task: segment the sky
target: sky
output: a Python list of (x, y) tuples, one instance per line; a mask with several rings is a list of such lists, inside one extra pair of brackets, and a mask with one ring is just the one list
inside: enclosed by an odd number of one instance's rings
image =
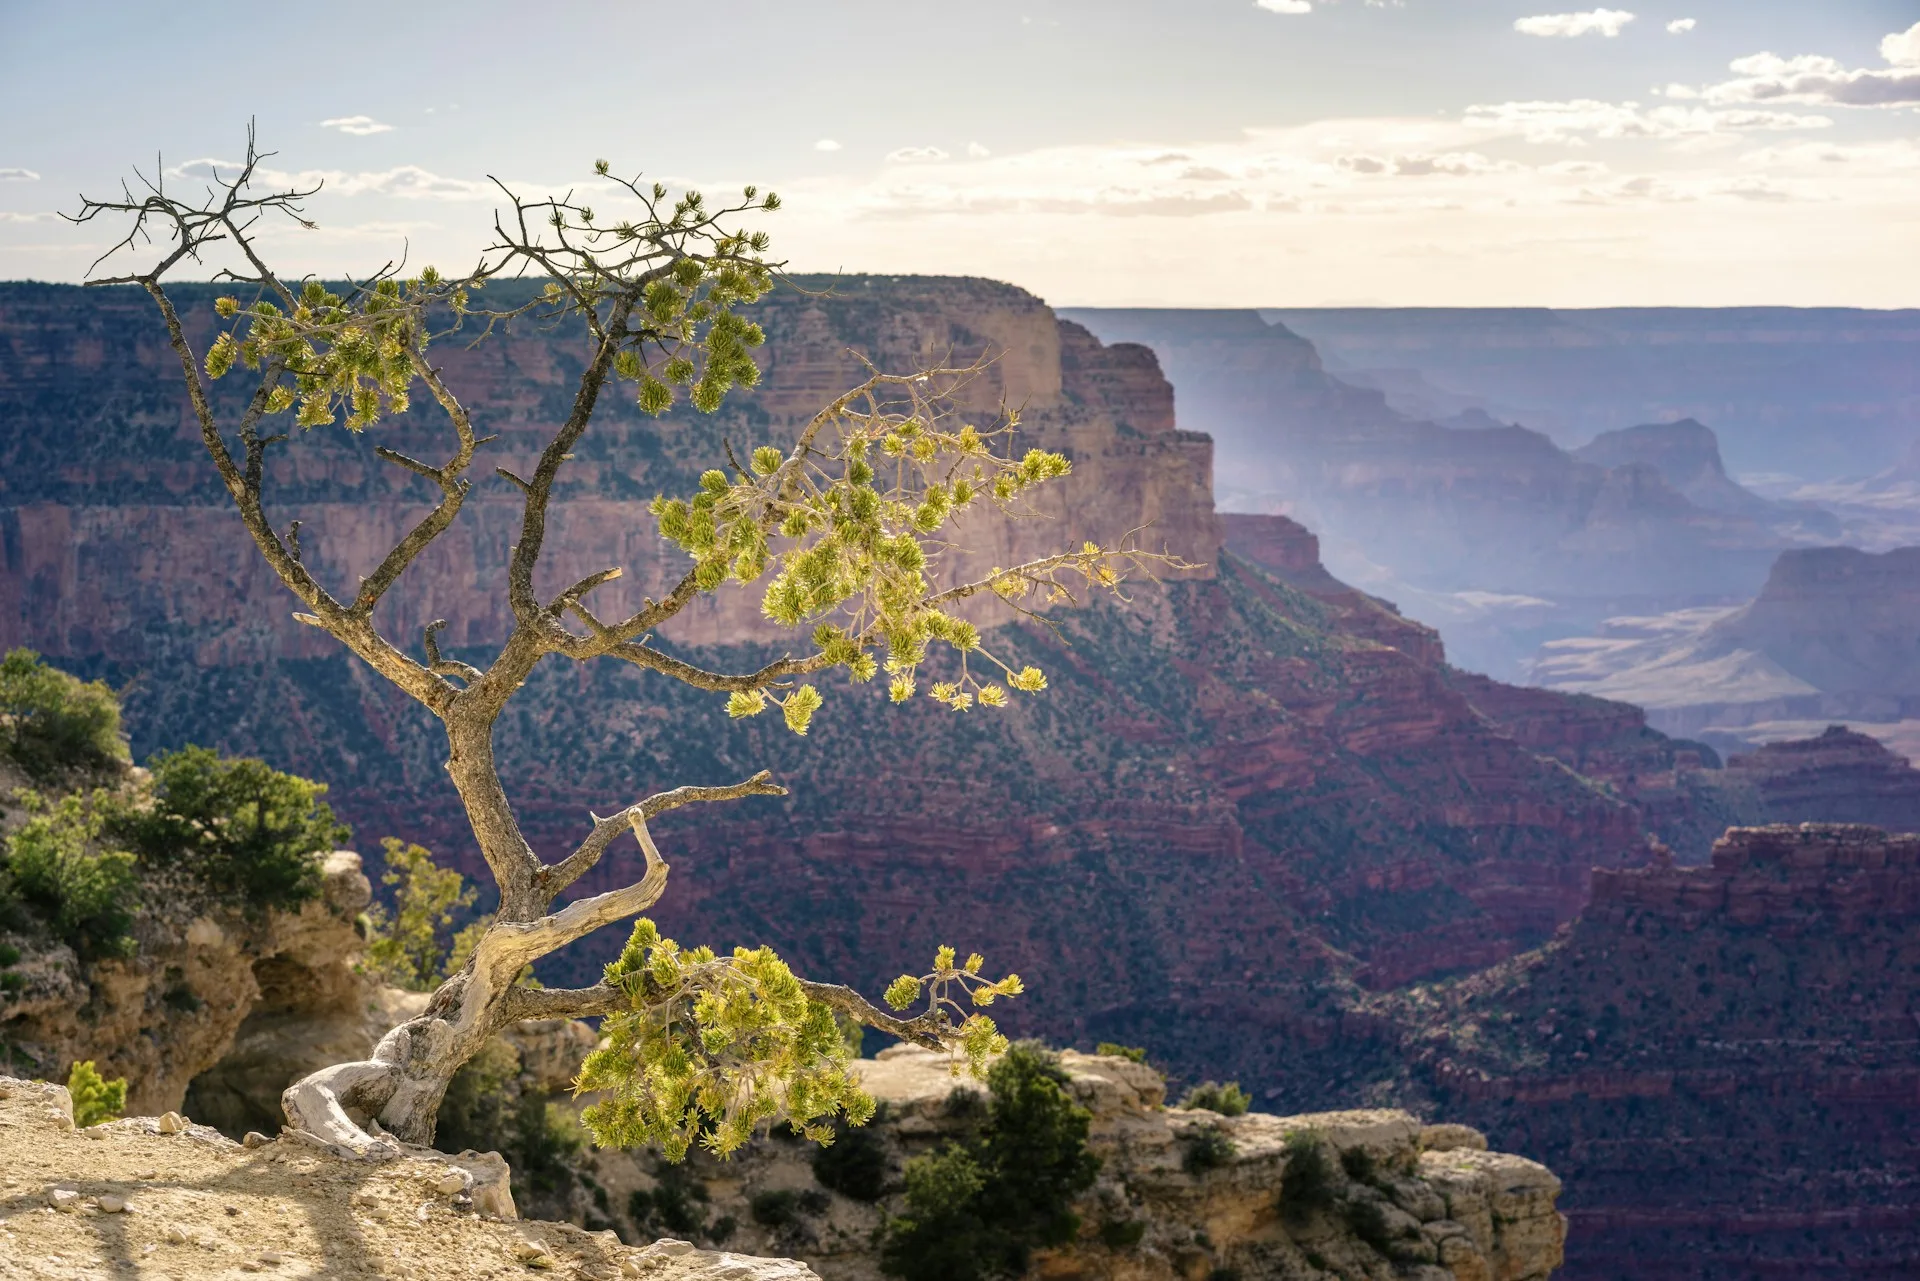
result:
[(1920, 0), (1458, 0), (729, 0), (723, 3), (393, 3), (151, 5), (0, 0), (0, 278), (78, 281), (107, 242), (100, 228), (59, 221), (81, 193), (110, 194), (135, 165), (181, 184), (241, 154), (253, 118), (273, 176), (326, 180), (308, 208), (318, 230), (274, 227), (264, 243), (282, 273), (365, 274), (396, 255), (458, 269), (483, 245), (499, 180), (526, 194), (573, 191), (616, 213), (592, 163), (722, 196), (748, 183), (780, 192), (785, 208), (758, 221), (793, 270), (986, 275), (1022, 285), (1057, 305), (1268, 306), (1920, 305)]

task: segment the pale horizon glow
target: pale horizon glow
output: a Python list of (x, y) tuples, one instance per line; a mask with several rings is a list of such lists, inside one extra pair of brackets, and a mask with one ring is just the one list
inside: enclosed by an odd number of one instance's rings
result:
[[(759, 221), (794, 270), (981, 275), (1011, 281), (1058, 305), (1299, 306), (1920, 305), (1920, 29), (1906, 0), (1838, 0), (1830, 6), (1724, 0), (1544, 13), (1537, 1), (1195, 0), (1194, 4), (984, 0), (974, 20), (939, 31), (985, 79), (914, 75), (876, 95), (835, 75), (768, 74), (758, 95), (701, 100), (671, 129), (633, 128), (590, 87), (508, 87), (515, 60), (483, 41), (412, 77), (336, 77), (305, 90), (236, 82), (205, 101), (146, 96), (111, 73), (117, 59), (165, 55), (157, 25), (101, 50), (100, 102), (0, 141), (0, 279), (78, 280), (106, 243), (101, 229), (60, 222), (80, 191), (105, 192), (160, 147), (170, 182), (189, 182), (236, 158), (246, 116), (257, 112), (276, 180), (326, 183), (309, 208), (320, 229), (272, 228), (266, 243), (287, 273), (362, 274), (393, 256), (458, 270), (481, 247), (501, 180), (521, 191), (603, 195), (592, 160), (720, 197), (750, 182), (782, 194), (784, 210)], [(900, 47), (932, 47), (934, 27), (879, 0), (824, 0), (805, 18), (767, 0), (743, 0), (754, 19), (804, 63), (872, 28)], [(98, 18), (80, 5), (0, 18), (0, 104), (21, 120)], [(321, 58), (332, 33), (276, 13), (233, 7)], [(173, 48), (180, 79), (227, 56), (217, 44)], [(645, 28), (632, 7), (605, 7), (609, 43)]]

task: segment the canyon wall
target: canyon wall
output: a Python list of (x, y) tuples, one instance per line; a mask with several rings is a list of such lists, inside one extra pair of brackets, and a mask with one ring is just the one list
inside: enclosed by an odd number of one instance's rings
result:
[(1573, 633), (1613, 615), (1735, 599), (1758, 588), (1775, 553), (1808, 539), (1808, 515), (1749, 496), (1746, 504), (1724, 502), (1731, 480), (1697, 502), (1643, 456), (1593, 461), (1574, 456), (1525, 417), (1497, 418), (1480, 408), (1411, 413), (1388, 394), (1330, 368), (1308, 338), (1251, 310), (1073, 309), (1067, 314), (1104, 339), (1152, 346), (1178, 391), (1183, 423), (1215, 436), (1220, 500), (1228, 511), (1287, 513), (1321, 535), (1332, 571), (1363, 589), (1395, 597), (1445, 634), (1458, 662), (1509, 679), (1541, 639)]
[(1398, 408), (1414, 417), (1447, 417), (1471, 407), (1537, 427), (1569, 447), (1630, 424), (1694, 417), (1718, 426), (1735, 472), (1775, 472), (1821, 480), (1870, 474), (1893, 462), (1920, 434), (1920, 312), (1832, 308), (1725, 308), (1501, 309), (1291, 308), (1259, 313), (1312, 340), (1343, 378), (1381, 389)]
[(1549, 1163), (1569, 1181), (1570, 1277), (1768, 1276), (1882, 1278), (1912, 1275), (1920, 1256), (1920, 886), (1920, 838), (1853, 824), (1732, 829), (1715, 847), (1710, 866), (1681, 869), (1659, 859), (1645, 868), (1595, 872), (1591, 907), (1549, 945), (1470, 979), (1422, 1013), (1431, 1030), (1418, 1053), (1436, 1106)]
[[(772, 943), (809, 971), (874, 987), (954, 941), (1034, 978), (1010, 1023), (1061, 1042), (1109, 1037), (1162, 1046), (1176, 1071), (1232, 1074), (1296, 1108), (1338, 1101), (1354, 1068), (1337, 1052), (1355, 982), (1376, 986), (1492, 962), (1543, 939), (1583, 905), (1589, 868), (1635, 860), (1646, 838), (1633, 807), (1506, 735), (1448, 683), (1433, 634), (1318, 572), (1316, 596), (1224, 549), (1210, 498), (1209, 442), (1173, 422), (1173, 393), (1145, 348), (1101, 345), (1024, 292), (983, 281), (910, 278), (839, 280), (827, 296), (784, 295), (759, 311), (768, 332), (763, 385), (711, 418), (682, 412), (655, 423), (618, 404), (577, 450), (578, 476), (559, 494), (551, 581), (622, 563), (629, 605), (674, 567), (643, 508), (655, 491), (684, 492), (723, 451), (775, 440), (858, 373), (849, 346), (892, 368), (989, 352), (997, 359), (962, 399), (966, 416), (1019, 406), (1026, 440), (1070, 452), (1075, 471), (1033, 518), (981, 537), (988, 563), (1137, 528), (1200, 568), (1062, 617), (1060, 630), (1005, 623), (988, 640), (1004, 659), (1045, 667), (1052, 688), (1001, 713), (887, 705), (868, 688), (825, 681), (827, 705), (804, 741), (765, 721), (730, 722), (715, 698), (618, 665), (543, 665), (498, 730), (502, 766), (530, 840), (551, 858), (580, 837), (587, 815), (666, 787), (774, 769), (794, 795), (660, 821), (676, 867), (660, 924), (685, 942)], [(323, 779), (364, 846), (389, 833), (422, 841), (473, 875), (481, 872), (432, 722), (290, 615), (211, 483), (145, 300), (127, 293), (12, 285), (0, 291), (0, 387), (1, 644), (25, 643), (124, 686), (137, 751), (199, 740)], [(301, 438), (270, 467), (274, 519), (307, 519), (303, 541), (330, 582), (349, 582), (419, 501), (409, 474), (368, 461), (365, 441), (319, 431)], [(510, 486), (488, 482), (456, 534), (393, 593), (382, 621), (409, 645), (420, 621), (446, 616), (450, 649), (483, 662), (504, 621), (495, 586), (507, 553)], [(449, 343), (439, 358), (497, 442), (486, 465), (521, 463), (564, 408), (581, 345), (568, 335), (530, 329), (472, 350)], [(668, 638), (680, 651), (725, 665), (764, 657), (771, 639), (750, 598), (729, 587)], [(554, 959), (549, 978), (591, 976), (617, 938)], [(378, 429), (392, 448), (427, 452), (432, 420)], [(611, 857), (583, 891), (631, 874), (631, 852)], [(185, 299), (203, 316), (211, 288)]]

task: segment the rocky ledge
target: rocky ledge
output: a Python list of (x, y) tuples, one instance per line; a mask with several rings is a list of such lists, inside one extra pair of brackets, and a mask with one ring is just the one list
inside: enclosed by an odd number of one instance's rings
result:
[[(1068, 1050), (1058, 1058), (1078, 1101), (1093, 1114), (1088, 1146), (1102, 1161), (1099, 1180), (1076, 1206), (1083, 1228), (1073, 1246), (1038, 1253), (1027, 1276), (1055, 1281), (1177, 1281), (1232, 1277), (1242, 1281), (1416, 1278), (1420, 1281), (1525, 1281), (1546, 1277), (1561, 1265), (1566, 1228), (1555, 1206), (1561, 1183), (1548, 1168), (1522, 1157), (1489, 1151), (1484, 1136), (1462, 1125), (1425, 1125), (1404, 1110), (1358, 1110), (1282, 1117), (1257, 1113), (1232, 1117), (1165, 1105), (1165, 1079), (1144, 1063)], [(887, 1201), (864, 1203), (818, 1188), (808, 1145), (769, 1138), (722, 1164), (696, 1157), (708, 1209), (738, 1222), (731, 1244), (804, 1258), (830, 1281), (880, 1281), (873, 1236), (888, 1211)], [(893, 1168), (963, 1131), (979, 1105), (967, 1106), (973, 1084), (953, 1076), (944, 1055), (901, 1045), (859, 1064), (863, 1084), (885, 1107), (877, 1126)], [(770, 1226), (755, 1221), (753, 1205), (771, 1191), (813, 1198), (819, 1214)], [(1318, 1177), (1303, 1180), (1297, 1164), (1308, 1162)]]
[(461, 1160), (421, 1151), (379, 1165), (340, 1161), (294, 1135), (242, 1145), (171, 1113), (76, 1130), (65, 1088), (0, 1077), (0, 1279), (74, 1279), (134, 1274), (157, 1281), (262, 1275), (289, 1278), (389, 1277), (423, 1281), (551, 1274), (591, 1281), (633, 1276), (661, 1281), (804, 1281), (817, 1275), (803, 1263), (697, 1250), (686, 1242), (663, 1240), (638, 1249), (622, 1245), (612, 1232), (589, 1233), (569, 1225), (513, 1220), (497, 1157)]

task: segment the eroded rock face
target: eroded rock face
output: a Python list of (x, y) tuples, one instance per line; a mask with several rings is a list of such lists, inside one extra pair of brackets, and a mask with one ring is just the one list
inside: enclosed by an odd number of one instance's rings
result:
[(1857, 825), (1809, 825), (1735, 829), (1715, 846), (1710, 866), (1685, 868), (1658, 861), (1645, 868), (1595, 872), (1591, 908), (1554, 943), (1468, 980), (1423, 1049), (1437, 1109), (1550, 1163), (1568, 1182), (1566, 1206), (1577, 1242), (1567, 1276), (1673, 1278), (1718, 1275), (1890, 1277), (1920, 1269), (1920, 1024), (1920, 838)]
[[(554, 580), (621, 564), (606, 607), (631, 606), (685, 560), (658, 540), (644, 505), (657, 492), (685, 492), (725, 449), (777, 439), (859, 373), (848, 346), (891, 368), (990, 351), (998, 356), (964, 397), (963, 418), (1020, 405), (1030, 442), (1068, 451), (1075, 471), (1031, 519), (997, 527), (976, 553), (983, 566), (1131, 530), (1198, 565), (1135, 591), (1133, 605), (1070, 611), (1065, 635), (1009, 624), (989, 632), (993, 653), (1046, 668), (1052, 688), (1002, 714), (963, 716), (827, 679), (825, 711), (803, 742), (766, 718), (730, 723), (717, 699), (611, 664), (543, 667), (521, 692), (498, 750), (525, 832), (545, 858), (577, 842), (587, 815), (663, 788), (773, 769), (792, 796), (663, 817), (658, 831), (676, 865), (659, 924), (685, 943), (773, 945), (804, 971), (876, 990), (956, 937), (1012, 970), (1061, 974), (1008, 1011), (1013, 1028), (1061, 1042), (1118, 1039), (1182, 1055), (1178, 1070), (1235, 1076), (1302, 1109), (1343, 1097), (1352, 1057), (1330, 1047), (1367, 1026), (1346, 1008), (1355, 975), (1376, 986), (1487, 963), (1544, 939), (1584, 902), (1588, 869), (1637, 859), (1645, 838), (1633, 809), (1512, 739), (1448, 685), (1432, 633), (1320, 574), (1308, 588), (1224, 549), (1212, 505), (1210, 442), (1174, 423), (1172, 389), (1145, 347), (1096, 341), (1022, 290), (974, 279), (878, 278), (836, 281), (832, 298), (784, 295), (765, 306), (764, 382), (718, 414), (648, 419), (617, 403), (581, 447), (549, 539)], [(329, 781), (335, 809), (360, 832), (406, 834), (477, 879), (485, 873), (446, 777), (440, 729), (290, 612), (229, 515), (176, 391), (177, 369), (142, 295), (35, 287), (0, 291), (0, 441), (2, 553), (0, 635), (118, 674), (141, 673), (127, 710), (138, 750), (196, 740)], [(331, 581), (348, 581), (419, 508), (408, 474), (370, 462), (347, 436), (315, 433), (272, 461), (276, 513), (302, 519), (311, 564)], [(516, 494), (504, 481), (480, 483), (459, 528), (382, 607), (396, 637), (445, 616), (449, 647), (497, 641), (506, 620), (499, 584)], [(472, 352), (453, 342), (439, 356), (497, 440), (486, 463), (518, 467), (565, 407), (580, 344), (532, 328)], [(729, 588), (686, 618), (671, 639), (717, 665), (755, 657), (766, 634), (754, 594)], [(591, 980), (620, 940), (612, 930), (549, 967), (552, 981)], [(421, 453), (439, 447), (426, 412), (382, 428), (390, 448)], [(580, 888), (602, 890), (632, 871), (624, 845)], [(50, 454), (43, 421), (60, 406), (67, 452)], [(194, 317), (206, 316), (212, 288), (184, 296)]]
[(541, 1273), (593, 1281), (643, 1277), (657, 1281), (804, 1281), (817, 1275), (802, 1263), (695, 1249), (686, 1242), (666, 1240), (629, 1248), (608, 1232), (589, 1233), (571, 1225), (512, 1220), (511, 1200), (501, 1201), (492, 1166), (411, 1148), (395, 1160), (375, 1164), (343, 1161), (295, 1135), (244, 1147), (199, 1124), (164, 1132), (152, 1117), (133, 1117), (78, 1132), (73, 1127), (70, 1100), (62, 1087), (0, 1076), (0, 1278), (68, 1277), (136, 1265), (141, 1272), (193, 1278), (257, 1273), (286, 1276), (456, 1279)]
[[(1487, 1150), (1484, 1137), (1462, 1125), (1423, 1126), (1405, 1111), (1363, 1110), (1280, 1117), (1256, 1113), (1230, 1118), (1164, 1106), (1165, 1082), (1157, 1071), (1127, 1059), (1065, 1051), (1059, 1057), (1076, 1099), (1093, 1113), (1089, 1147), (1103, 1159), (1099, 1181), (1076, 1205), (1083, 1227), (1075, 1245), (1038, 1254), (1027, 1276), (1076, 1281), (1171, 1281), (1232, 1274), (1246, 1281), (1411, 1277), (1504, 1281), (1545, 1278), (1560, 1264), (1566, 1225), (1555, 1207), (1560, 1181), (1536, 1162)], [(707, 1214), (732, 1218), (732, 1240), (751, 1250), (794, 1254), (831, 1281), (880, 1281), (873, 1232), (894, 1200), (868, 1204), (828, 1190), (815, 1179), (808, 1146), (769, 1138), (722, 1163), (695, 1158)], [(877, 1130), (896, 1176), (901, 1163), (964, 1131), (970, 1110), (951, 1101), (955, 1090), (978, 1091), (978, 1083), (955, 1080), (944, 1056), (902, 1045), (858, 1064), (863, 1084), (887, 1107)], [(1313, 1138), (1328, 1176), (1324, 1199), (1290, 1206), (1284, 1187), (1304, 1135)], [(755, 1220), (754, 1204), (770, 1192), (785, 1192), (812, 1208), (772, 1226)], [(1232, 1148), (1207, 1169), (1190, 1168), (1189, 1148), (1202, 1130), (1224, 1134)], [(625, 1185), (603, 1158), (601, 1175), (616, 1192)]]
[[(181, 1109), (195, 1080), (239, 1049), (230, 1073), (210, 1082), (203, 1095), (206, 1117), (241, 1132), (265, 1122), (277, 1129), (278, 1115), (266, 1119), (235, 1099), (254, 1099), (268, 1076), (336, 1061), (340, 1049), (370, 1046), (372, 990), (353, 966), (365, 945), (355, 923), (372, 896), (357, 853), (338, 851), (326, 857), (322, 893), (295, 913), (247, 911), (210, 902), (194, 888), (159, 880), (146, 886), (135, 928), (136, 955), (83, 962), (64, 944), (28, 953), (16, 967), (26, 985), (0, 1009), (0, 1034), (45, 1075), (62, 1076), (76, 1059), (94, 1059), (103, 1075), (129, 1080), (128, 1110), (152, 1114)], [(276, 1024), (282, 1029), (270, 1047), (251, 1040)]]
[(1895, 754), (1876, 739), (1836, 724), (1815, 737), (1774, 742), (1728, 759), (1728, 772), (1754, 789), (1762, 812), (1772, 822), (1853, 822), (1870, 824), (1896, 831), (1920, 831), (1920, 774), (1906, 757)]

